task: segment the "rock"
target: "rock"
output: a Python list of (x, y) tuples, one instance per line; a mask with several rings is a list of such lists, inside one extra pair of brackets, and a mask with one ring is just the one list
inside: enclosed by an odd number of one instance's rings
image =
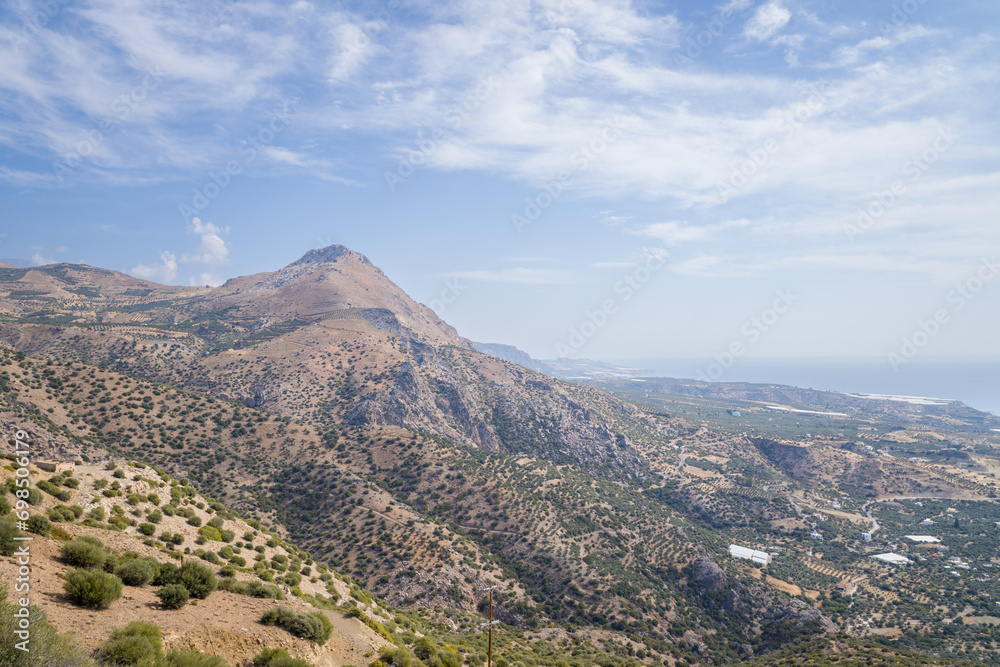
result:
[(741, 599), (739, 593), (735, 590), (731, 588), (723, 605), (723, 607), (726, 611), (733, 612), (737, 610), (740, 604)]
[(764, 618), (764, 624), (778, 623), (794, 623), (795, 627), (800, 628), (808, 622), (817, 622), (825, 633), (833, 633), (839, 630), (838, 626), (834, 622), (819, 611), (798, 599), (792, 599), (788, 605), (775, 607), (767, 611)]
[(711, 592), (718, 592), (725, 588), (727, 581), (725, 574), (719, 566), (707, 556), (704, 556), (694, 563), (694, 575), (695, 579), (704, 590)]

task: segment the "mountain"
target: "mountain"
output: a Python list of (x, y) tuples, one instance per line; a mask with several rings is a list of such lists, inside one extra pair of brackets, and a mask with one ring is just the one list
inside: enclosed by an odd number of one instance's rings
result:
[(570, 381), (585, 379), (618, 378), (632, 378), (652, 375), (651, 371), (640, 369), (619, 367), (605, 362), (583, 359), (560, 358), (554, 359), (536, 360), (525, 352), (513, 346), (502, 344), (473, 342), (474, 347), (480, 352), (534, 370), (552, 377)]
[[(631, 378), (571, 383), (481, 352), (428, 309), (414, 302), (364, 256), (338, 245), (316, 250), (282, 269), (233, 279), (219, 287), (169, 287), (94, 267), (66, 264), (0, 271), (0, 411), (7, 424), (28, 423), (36, 433), (39, 453), (58, 459), (115, 457), (157, 466), (308, 551), (312, 557), (403, 610), (394, 622), (404, 627), (409, 613), (428, 619), (445, 644), (468, 646), (471, 618), (484, 610), (483, 589), (496, 586), (494, 612), (512, 633), (508, 650), (524, 651), (542, 639), (570, 646), (574, 664), (629, 665), (728, 663), (766, 654), (810, 635), (902, 628), (897, 640), (908, 646), (986, 656), (981, 625), (960, 620), (987, 616), (987, 594), (1000, 598), (993, 580), (938, 579), (930, 564), (913, 566), (920, 578), (893, 577), (891, 587), (907, 598), (883, 598), (874, 582), (864, 599), (845, 598), (835, 589), (843, 581), (872, 582), (886, 574), (870, 559), (859, 529), (877, 515), (884, 539), (903, 540), (912, 518), (939, 517), (949, 508), (926, 503), (926, 509), (892, 505), (897, 497), (946, 497), (960, 519), (948, 534), (955, 557), (975, 558), (987, 548), (997, 456), (989, 431), (966, 429), (960, 413), (948, 413), (932, 423), (869, 420), (873, 444), (906, 448), (906, 458), (866, 450), (858, 425), (853, 440), (832, 417), (773, 412), (748, 398), (684, 396)], [(910, 621), (924, 618), (924, 590), (931, 579), (947, 593), (936, 613), (954, 622), (910, 637)], [(729, 556), (731, 543), (777, 552), (765, 570)], [(555, 664), (565, 656), (539, 649), (524, 664)], [(836, 498), (843, 509), (823, 520), (814, 518)], [(815, 419), (807, 438), (795, 420)], [(830, 539), (814, 542), (809, 530), (821, 530)], [(517, 360), (516, 351), (492, 348)]]

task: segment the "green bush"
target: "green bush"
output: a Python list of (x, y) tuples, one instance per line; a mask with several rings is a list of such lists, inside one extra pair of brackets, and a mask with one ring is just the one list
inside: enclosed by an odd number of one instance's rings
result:
[(51, 521), (43, 515), (33, 515), (28, 518), (27, 525), (28, 531), (37, 534), (46, 538), (51, 533), (52, 527)]
[(160, 562), (158, 565), (158, 571), (152, 582), (155, 586), (163, 586), (174, 583), (175, 578), (178, 568), (174, 563), (168, 562)]
[(56, 522), (73, 522), (82, 515), (82, 508), (75, 505), (71, 507), (68, 507), (64, 505), (59, 505), (49, 510), (48, 515), (49, 519)]
[(96, 506), (89, 511), (88, 516), (89, 517), (98, 521), (103, 521), (106, 517), (105, 509), (101, 506)]
[(99, 570), (75, 569), (65, 575), (64, 587), (67, 595), (71, 601), (77, 605), (93, 609), (105, 609), (113, 602), (121, 597), (123, 585), (120, 579)]
[(93, 663), (76, 643), (71, 636), (58, 634), (41, 610), (33, 606), (28, 608), (31, 620), (29, 652), (17, 649), (16, 644), (23, 640), (14, 633), (18, 630), (19, 620), (15, 615), (22, 607), (7, 602), (7, 591), (0, 582), (0, 665), (7, 667), (95, 667)]
[(282, 590), (276, 586), (263, 583), (259, 581), (242, 582), (235, 579), (225, 579), (219, 585), (219, 589), (234, 593), (259, 598), (268, 599), (285, 600)]
[(222, 529), (224, 524), (224, 520), (220, 517), (214, 517), (208, 521), (206, 524), (220, 530)]
[(201, 526), (202, 522), (201, 518), (195, 515), (188, 517), (187, 522), (188, 524), (196, 527)]
[(119, 563), (118, 557), (113, 553), (107, 553), (104, 562), (101, 567), (105, 573), (113, 574), (117, 568)]
[(281, 627), (295, 636), (313, 641), (319, 644), (324, 644), (329, 638), (332, 632), (332, 624), (326, 616), (320, 612), (298, 613), (285, 607), (275, 607), (262, 614), (261, 623), (265, 625)]
[(126, 560), (119, 564), (114, 573), (122, 580), (125, 585), (139, 587), (144, 586), (152, 581), (158, 572), (158, 567), (149, 561), (141, 559)]
[(78, 538), (63, 545), (60, 552), (61, 559), (68, 564), (76, 567), (93, 568), (101, 567), (107, 558), (107, 554), (99, 543), (95, 544), (90, 540)]
[(159, 627), (152, 623), (141, 621), (135, 621), (125, 626), (113, 630), (107, 642), (97, 651), (96, 656), (99, 662), (109, 666), (154, 665), (157, 661), (163, 657), (162, 642), (162, 633)]
[(230, 530), (221, 530), (220, 535), (221, 541), (228, 543), (232, 542), (235, 537), (235, 533)]
[(163, 513), (159, 509), (151, 511), (147, 515), (148, 521), (154, 524), (157, 524), (161, 522), (163, 517)]
[(38, 488), (64, 502), (69, 500), (71, 498), (71, 494), (68, 490), (62, 489), (48, 481), (44, 480), (41, 480), (36, 483)]
[(156, 596), (160, 599), (163, 606), (169, 609), (180, 609), (186, 604), (189, 598), (189, 592), (182, 584), (168, 584), (156, 592)]
[(221, 536), (219, 532), (215, 527), (208, 525), (200, 527), (197, 534), (205, 540), (212, 541), (221, 541)]
[(181, 651), (177, 652), (171, 652), (166, 659), (166, 667), (228, 667), (228, 665), (222, 658), (195, 651)]
[(147, 536), (151, 536), (155, 534), (156, 526), (151, 523), (141, 523), (138, 527), (139, 532)]
[(4, 495), (0, 494), (0, 515), (5, 515), (10, 512), (12, 508)]
[(0, 556), (10, 556), (14, 554), (18, 547), (18, 542), (13, 539), (22, 535), (21, 531), (17, 528), (17, 524), (14, 516), (0, 518)]
[(187, 561), (179, 568), (174, 578), (175, 582), (183, 585), (188, 590), (192, 597), (203, 599), (217, 588), (217, 580), (211, 569), (199, 563), (192, 561)]
[(282, 649), (276, 648), (274, 649), (265, 649), (258, 654), (253, 659), (253, 667), (312, 667), (309, 663), (301, 659), (291, 658), (287, 652)]

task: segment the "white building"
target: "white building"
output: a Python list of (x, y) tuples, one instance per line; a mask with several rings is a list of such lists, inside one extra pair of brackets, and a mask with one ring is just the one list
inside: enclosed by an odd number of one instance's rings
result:
[(863, 541), (869, 542), (872, 541), (872, 534), (869, 532), (864, 532), (866, 533), (862, 533), (862, 537)]
[(735, 558), (750, 560), (757, 564), (766, 566), (769, 562), (770, 558), (769, 554), (765, 552), (752, 549), (733, 544), (729, 546), (730, 555)]
[(823, 536), (822, 534), (817, 532), (814, 532), (810, 534), (810, 539), (816, 541), (821, 541), (823, 540)]
[(912, 564), (913, 561), (901, 555), (890, 552), (890, 553), (879, 554), (871, 556), (872, 558), (890, 564), (901, 566)]
[(942, 539), (931, 536), (925, 535), (906, 535), (905, 537), (913, 542), (917, 543), (926, 544), (933, 544), (940, 543)]
[(932, 519), (929, 518), (925, 519), (921, 522), (921, 525), (927, 526), (928, 525), (934, 525), (935, 522)]

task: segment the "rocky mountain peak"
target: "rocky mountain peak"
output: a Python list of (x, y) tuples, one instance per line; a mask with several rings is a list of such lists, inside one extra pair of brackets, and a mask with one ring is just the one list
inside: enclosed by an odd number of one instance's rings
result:
[(298, 260), (292, 263), (290, 266), (299, 266), (309, 264), (334, 263), (345, 261), (352, 261), (361, 263), (371, 265), (370, 260), (362, 254), (354, 251), (340, 244), (334, 244), (323, 248), (319, 248), (310, 250)]

